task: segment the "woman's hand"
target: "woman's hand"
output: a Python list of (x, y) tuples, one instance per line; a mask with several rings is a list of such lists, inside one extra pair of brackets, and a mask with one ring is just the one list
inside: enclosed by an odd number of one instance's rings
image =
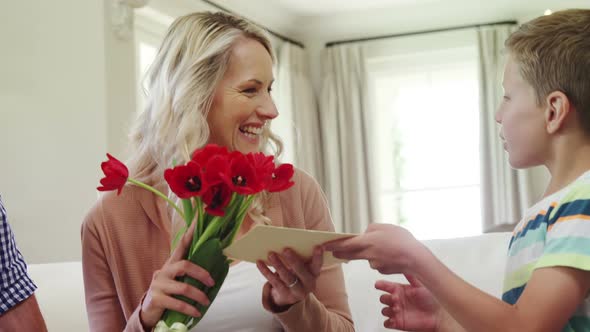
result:
[[(273, 252), (269, 254), (268, 260), (270, 266), (274, 267), (275, 272), (272, 272), (264, 262), (258, 261), (257, 266), (260, 271), (267, 280), (263, 290), (263, 303), (266, 309), (275, 312), (281, 312), (286, 310), (292, 305), (305, 299), (307, 295), (315, 290), (316, 285), (316, 281), (320, 273), (323, 262), (323, 249), (320, 247), (315, 247), (311, 260), (307, 262), (291, 249), (287, 248), (280, 254)], [(265, 301), (266, 298), (271, 301)]]
[(214, 285), (214, 281), (206, 270), (195, 264), (183, 258), (189, 247), (193, 237), (194, 229), (196, 222), (193, 222), (172, 254), (160, 270), (155, 271), (151, 283), (144, 300), (141, 306), (140, 317), (142, 324), (145, 328), (150, 329), (155, 326), (160, 319), (165, 309), (171, 309), (190, 316), (196, 317), (200, 317), (201, 313), (193, 306), (183, 301), (172, 296), (174, 295), (183, 295), (198, 302), (203, 305), (207, 305), (211, 302), (202, 291), (188, 284), (176, 280), (175, 278), (187, 275), (201, 282), (210, 287)]

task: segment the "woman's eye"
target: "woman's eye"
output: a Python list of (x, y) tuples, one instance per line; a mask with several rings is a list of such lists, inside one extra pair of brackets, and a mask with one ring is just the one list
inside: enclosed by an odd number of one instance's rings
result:
[(252, 94), (257, 92), (256, 88), (249, 88), (242, 91), (243, 92), (248, 94)]

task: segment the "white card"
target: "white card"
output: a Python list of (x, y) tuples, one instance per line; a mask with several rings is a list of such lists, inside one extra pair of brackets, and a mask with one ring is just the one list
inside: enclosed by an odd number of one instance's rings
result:
[[(356, 236), (357, 234), (344, 233), (310, 230), (262, 225), (258, 225), (251, 230), (224, 250), (224, 254), (232, 259), (251, 262), (254, 263), (258, 260), (268, 263), (268, 254), (272, 251), (280, 253), (286, 248), (290, 248), (304, 258), (307, 259), (312, 257), (314, 247), (329, 241)], [(332, 256), (331, 252), (324, 252), (324, 265), (345, 262)]]

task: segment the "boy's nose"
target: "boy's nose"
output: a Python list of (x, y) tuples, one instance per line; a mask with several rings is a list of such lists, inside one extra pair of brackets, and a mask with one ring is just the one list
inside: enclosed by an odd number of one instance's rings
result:
[(502, 113), (501, 115), (502, 111), (500, 106), (496, 111), (495, 114), (495, 121), (499, 124), (503, 123), (502, 122)]

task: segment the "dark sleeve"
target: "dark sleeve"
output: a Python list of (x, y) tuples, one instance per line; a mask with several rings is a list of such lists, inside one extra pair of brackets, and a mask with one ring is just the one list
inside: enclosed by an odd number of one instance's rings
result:
[(6, 210), (3, 205), (0, 198), (0, 316), (4, 313), (31, 296), (37, 288), (31, 279), (27, 272), (27, 267), (21, 252), (17, 249), (15, 238), (8, 221)]

